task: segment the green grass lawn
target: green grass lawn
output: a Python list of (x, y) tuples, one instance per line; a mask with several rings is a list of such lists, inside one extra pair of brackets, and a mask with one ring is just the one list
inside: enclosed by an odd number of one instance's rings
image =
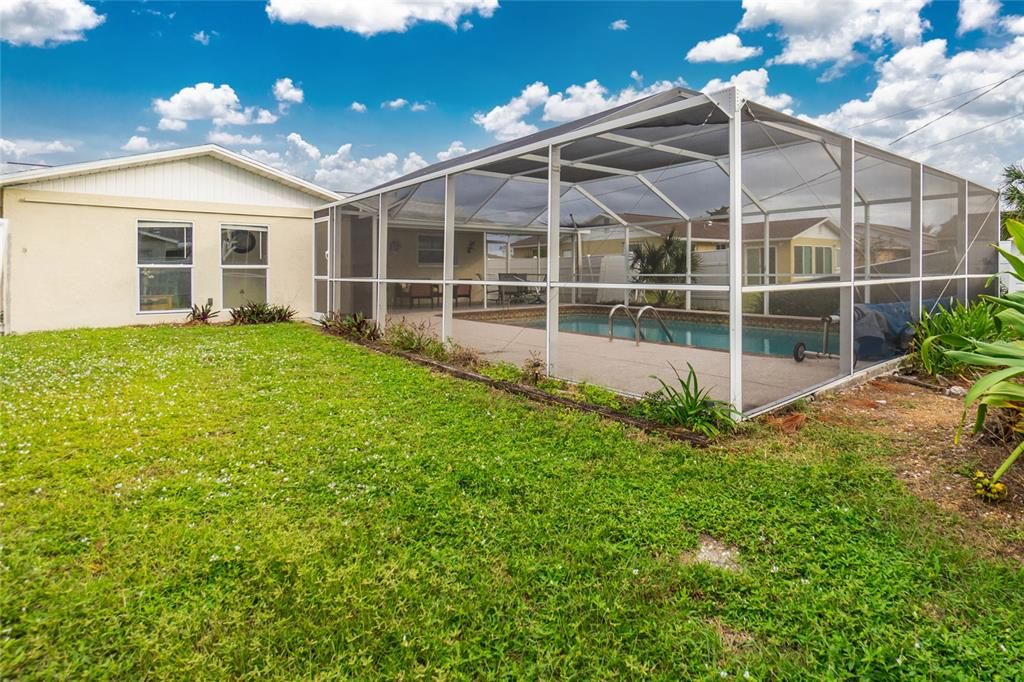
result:
[[(906, 493), (882, 462), (887, 444), (875, 437), (813, 423), (792, 438), (763, 433), (702, 451), (663, 441), (588, 416), (531, 404), (330, 338), (307, 326), (142, 328), (34, 334), (0, 338), (0, 678), (545, 678), (879, 678), (913, 676), (934, 679), (1024, 677), (1024, 570), (989, 558), (944, 531), (948, 519)], [(742, 570), (733, 572), (683, 560), (705, 533), (737, 547)]]

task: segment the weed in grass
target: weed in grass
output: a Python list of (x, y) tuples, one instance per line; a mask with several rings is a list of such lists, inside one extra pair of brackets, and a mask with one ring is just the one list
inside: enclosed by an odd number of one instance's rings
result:
[(606, 388), (585, 382), (575, 385), (575, 391), (585, 402), (614, 410), (620, 411), (624, 409), (625, 403), (622, 396)]
[(499, 362), (495, 363), (489, 363), (481, 367), (478, 371), (481, 374), (497, 381), (504, 381), (512, 383), (520, 383), (523, 373), (519, 367), (509, 362)]

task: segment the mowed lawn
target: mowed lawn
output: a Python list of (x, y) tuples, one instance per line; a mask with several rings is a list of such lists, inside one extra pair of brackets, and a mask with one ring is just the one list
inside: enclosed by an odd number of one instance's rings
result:
[[(263, 327), (147, 328), (46, 333), (0, 338), (0, 627), (0, 678), (277, 678), (806, 678), (1017, 678), (1024, 676), (1024, 573), (1019, 565), (987, 558), (949, 531), (949, 519), (909, 495), (884, 466), (885, 441), (815, 422), (792, 438), (758, 430), (730, 444), (699, 451), (569, 411), (545, 408), (357, 347), (298, 323)], [(703, 535), (737, 547), (740, 571), (713, 567), (689, 559)]]

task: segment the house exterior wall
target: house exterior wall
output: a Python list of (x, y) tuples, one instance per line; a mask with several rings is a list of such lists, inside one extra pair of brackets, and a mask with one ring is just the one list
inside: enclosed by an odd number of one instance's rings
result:
[(157, 199), (178, 200), (186, 196), (190, 201), (314, 209), (323, 203), (323, 199), (208, 155), (199, 155), (180, 159), (171, 159), (149, 164), (40, 180), (19, 185), (23, 189), (30, 190)]
[(262, 225), (268, 227), (268, 302), (293, 306), (301, 317), (312, 316), (312, 209), (181, 201), (32, 190), (12, 187), (2, 188), (4, 217), (9, 221), (10, 243), (6, 329), (13, 332), (69, 328), (183, 322), (183, 313), (138, 312), (137, 220), (182, 220), (193, 223), (192, 302), (201, 304), (212, 298), (215, 309), (222, 306), (222, 278), (220, 252), (221, 223)]

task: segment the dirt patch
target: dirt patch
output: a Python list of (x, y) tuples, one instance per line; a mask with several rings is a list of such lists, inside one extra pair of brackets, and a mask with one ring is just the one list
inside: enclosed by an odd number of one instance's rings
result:
[[(882, 435), (893, 445), (888, 461), (897, 475), (916, 496), (933, 502), (945, 510), (955, 512), (990, 529), (1002, 529), (1018, 533), (1024, 521), (1024, 467), (1014, 466), (1002, 479), (1009, 489), (1009, 499), (997, 504), (986, 503), (974, 495), (971, 477), (976, 469), (990, 473), (996, 469), (1009, 452), (1006, 447), (969, 434), (969, 422), (958, 444), (953, 440), (961, 420), (962, 399), (890, 378), (881, 378), (825, 398), (815, 404), (811, 418)], [(1024, 559), (1024, 545), (990, 538), (997, 553)]]
[(723, 651), (728, 654), (733, 655), (743, 649), (750, 646), (754, 641), (753, 636), (742, 630), (733, 629), (721, 622), (717, 617), (708, 622), (717, 632)]
[(685, 564), (694, 564), (701, 563), (730, 571), (739, 571), (743, 569), (738, 562), (739, 553), (737, 548), (722, 542), (708, 535), (701, 535), (699, 545), (695, 550), (682, 554), (678, 559)]

